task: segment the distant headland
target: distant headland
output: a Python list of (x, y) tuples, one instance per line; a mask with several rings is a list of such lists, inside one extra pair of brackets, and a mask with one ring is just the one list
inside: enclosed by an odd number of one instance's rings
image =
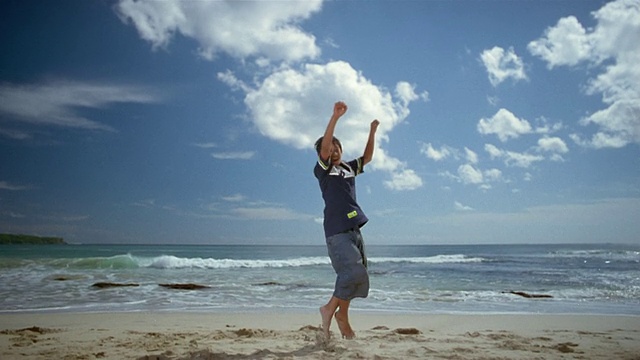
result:
[(15, 234), (0, 234), (0, 244), (39, 244), (43, 245), (56, 244), (67, 244), (62, 238), (56, 237), (42, 237), (29, 235)]

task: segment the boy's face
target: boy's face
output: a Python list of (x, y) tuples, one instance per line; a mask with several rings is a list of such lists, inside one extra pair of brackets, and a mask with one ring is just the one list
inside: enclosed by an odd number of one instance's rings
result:
[(341, 161), (342, 151), (340, 144), (336, 141), (334, 140), (332, 143), (331, 156), (331, 160), (332, 164), (336, 165), (340, 164)]

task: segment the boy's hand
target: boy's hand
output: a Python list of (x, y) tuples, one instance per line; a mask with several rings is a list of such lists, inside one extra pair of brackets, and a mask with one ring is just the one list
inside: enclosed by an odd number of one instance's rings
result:
[(347, 110), (347, 106), (344, 102), (340, 101), (335, 103), (334, 106), (333, 114), (336, 119), (340, 117), (345, 114)]
[(371, 132), (376, 132), (377, 128), (379, 124), (379, 121), (376, 119), (371, 122)]

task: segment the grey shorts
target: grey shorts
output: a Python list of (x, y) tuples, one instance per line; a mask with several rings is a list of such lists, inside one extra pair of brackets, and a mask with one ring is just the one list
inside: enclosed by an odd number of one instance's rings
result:
[(328, 237), (326, 240), (329, 256), (333, 267), (337, 275), (333, 296), (343, 300), (351, 300), (357, 297), (367, 298), (369, 289), (369, 278), (367, 270), (367, 262), (364, 247), (363, 239), (359, 229), (355, 229)]

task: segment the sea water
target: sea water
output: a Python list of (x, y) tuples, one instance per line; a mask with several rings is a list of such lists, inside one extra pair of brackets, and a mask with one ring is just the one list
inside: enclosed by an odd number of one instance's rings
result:
[[(0, 313), (45, 312), (162, 311), (225, 312), (270, 311), (315, 311), (331, 297), (335, 278), (325, 246), (260, 246), (110, 245), (0, 245)], [(368, 299), (355, 299), (350, 306), (357, 311), (424, 313), (534, 313), (615, 314), (640, 315), (640, 246), (613, 244), (581, 245), (549, 245), (367, 246), (371, 287)], [(158, 284), (187, 284), (207, 286), (198, 290), (177, 290), (163, 287)], [(138, 285), (103, 289), (91, 286), (100, 282)], [(515, 295), (511, 291), (550, 296), (543, 298), (527, 298)]]

